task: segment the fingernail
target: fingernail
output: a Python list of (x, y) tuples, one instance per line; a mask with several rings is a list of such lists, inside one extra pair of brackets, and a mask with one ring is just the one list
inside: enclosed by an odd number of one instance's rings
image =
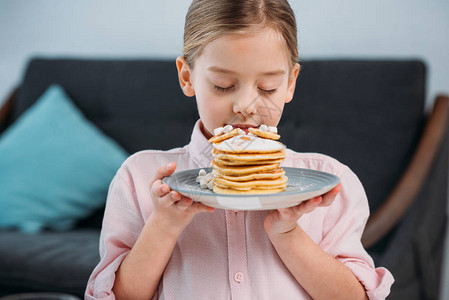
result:
[(173, 162), (169, 163), (167, 166), (167, 170), (170, 170), (173, 166)]

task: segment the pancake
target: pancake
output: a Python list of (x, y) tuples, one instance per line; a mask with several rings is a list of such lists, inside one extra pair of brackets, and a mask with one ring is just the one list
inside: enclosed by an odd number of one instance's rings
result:
[(217, 186), (223, 188), (230, 189), (238, 191), (260, 190), (264, 190), (281, 189), (285, 189), (286, 186), (282, 184), (270, 186), (249, 187), (230, 187), (223, 185), (215, 183), (214, 182), (214, 186)]
[(269, 172), (259, 173), (255, 173), (246, 175), (238, 176), (233, 176), (221, 174), (222, 175), (218, 174), (214, 169), (214, 176), (233, 181), (242, 181), (270, 179), (275, 179), (280, 177), (285, 174), (285, 171), (280, 168), (275, 171)]
[(214, 180), (214, 184), (215, 184), (221, 187), (239, 189), (244, 189), (259, 188), (263, 189), (270, 188), (280, 188), (284, 187), (288, 179), (285, 175), (281, 177), (273, 180), (261, 180), (239, 181), (233, 181), (217, 177)]
[(239, 129), (237, 128), (227, 133), (221, 134), (223, 135), (214, 136), (208, 140), (211, 143), (218, 143), (225, 140), (235, 136), (239, 134)]
[(261, 138), (260, 137), (245, 135), (238, 135), (218, 143), (214, 143), (213, 148), (226, 153), (239, 153), (237, 154), (246, 153), (271, 153), (275, 152), (280, 151), (286, 148), (282, 143), (273, 140)]
[(252, 189), (244, 191), (242, 191), (226, 188), (222, 188), (218, 186), (214, 185), (213, 190), (215, 193), (226, 194), (246, 195), (261, 194), (268, 194), (277, 193), (281, 192), (285, 190), (284, 188), (272, 189)]
[(242, 161), (248, 162), (269, 159), (284, 159), (285, 157), (285, 150), (283, 149), (279, 151), (266, 153), (244, 153), (236, 154), (228, 152), (221, 151), (216, 149), (213, 149), (212, 153), (215, 158), (218, 158), (223, 160)]
[(250, 165), (248, 164), (255, 165), (260, 165), (267, 164), (280, 163), (284, 160), (282, 159), (262, 160), (250, 161), (252, 162), (245, 161), (241, 161), (235, 160), (237, 161), (224, 160), (217, 158), (215, 158), (214, 161), (224, 166), (229, 166), (246, 165)]
[(212, 164), (213, 170), (217, 170), (217, 173), (226, 175), (237, 176), (248, 175), (256, 173), (264, 172), (268, 172), (277, 170), (279, 168), (280, 164), (278, 163), (266, 165), (236, 166), (227, 166), (221, 165), (213, 160), (213, 166)]
[(247, 130), (253, 134), (260, 137), (273, 140), (277, 140), (281, 137), (278, 134), (266, 131), (263, 131), (259, 129), (254, 128), (250, 128)]
[[(270, 132), (253, 128), (248, 128), (253, 134), (246, 135), (238, 128), (223, 135), (217, 128), (217, 135), (209, 139), (213, 146), (212, 151), (213, 159), (211, 164), (213, 171), (213, 191), (217, 193), (242, 195), (276, 193), (284, 191), (286, 188), (288, 179), (285, 175), (285, 171), (279, 166), (285, 158), (285, 152), (286, 146), (276, 140), (281, 137), (276, 134), (277, 130)], [(263, 129), (267, 126), (260, 126)]]

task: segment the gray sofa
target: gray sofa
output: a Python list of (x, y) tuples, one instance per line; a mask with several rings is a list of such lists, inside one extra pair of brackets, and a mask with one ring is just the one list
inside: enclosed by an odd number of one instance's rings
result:
[[(284, 143), (293, 150), (319, 152), (331, 155), (350, 167), (361, 179), (369, 198), (372, 215), (362, 239), (377, 265), (389, 268), (396, 280), (389, 299), (437, 299), (440, 285), (442, 255), (446, 226), (448, 155), (447, 115), (449, 99), (445, 96), (439, 96), (429, 113), (424, 112), (426, 69), (423, 62), (414, 60), (336, 60), (318, 61), (303, 61), (294, 100), (286, 106), (279, 128)], [(198, 118), (194, 99), (185, 98), (179, 87), (174, 61), (139, 60), (48, 59), (36, 58), (30, 61), (19, 87), (4, 104), (0, 112), (0, 134), (34, 103), (49, 85), (57, 83), (64, 87), (70, 97), (89, 119), (130, 153), (145, 149), (168, 149), (188, 144), (194, 123)], [(90, 273), (99, 260), (98, 243), (102, 217), (102, 208), (78, 222), (75, 229), (65, 232), (45, 231), (36, 235), (30, 235), (7, 229), (0, 230), (0, 295), (31, 291), (63, 292), (82, 296)]]

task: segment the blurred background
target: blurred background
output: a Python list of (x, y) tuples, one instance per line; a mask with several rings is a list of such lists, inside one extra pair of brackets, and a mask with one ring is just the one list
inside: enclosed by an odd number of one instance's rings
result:
[[(0, 0), (0, 105), (20, 82), (29, 59), (34, 56), (90, 58), (174, 58), (182, 53), (184, 16), (191, 1), (185, 0), (159, 1), (153, 0), (120, 1), (116, 0), (101, 1), (83, 0)], [(300, 59), (419, 59), (425, 62), (427, 67), (426, 107), (430, 106), (438, 93), (449, 92), (449, 0), (386, 0), (368, 1), (348, 0), (344, 1), (322, 0), (309, 1), (303, 0), (290, 0), (291, 5), (295, 12), (299, 31), (299, 47)], [(449, 256), (443, 269), (445, 282), (442, 286), (442, 299), (449, 299)]]

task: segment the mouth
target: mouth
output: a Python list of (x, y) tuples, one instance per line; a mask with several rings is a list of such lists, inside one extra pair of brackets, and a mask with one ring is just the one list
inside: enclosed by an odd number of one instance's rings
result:
[(239, 128), (243, 130), (247, 135), (249, 132), (249, 128), (255, 128), (259, 127), (257, 125), (243, 124), (230, 124), (234, 127), (232, 128)]

